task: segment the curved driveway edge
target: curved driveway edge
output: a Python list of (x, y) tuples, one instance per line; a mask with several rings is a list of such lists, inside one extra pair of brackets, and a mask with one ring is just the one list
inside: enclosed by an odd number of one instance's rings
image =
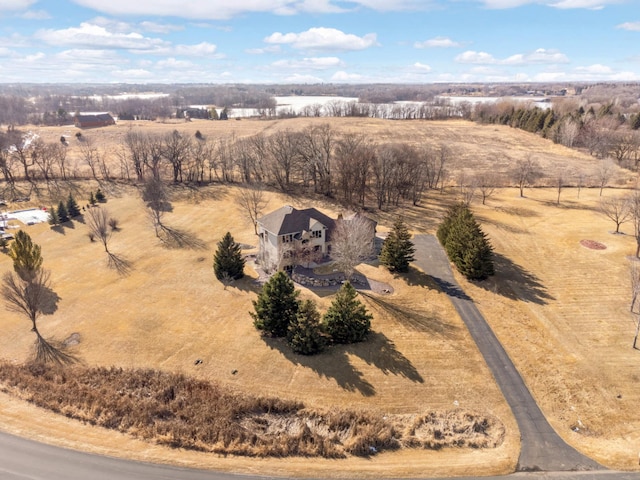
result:
[(485, 360), (514, 415), (520, 430), (521, 440), (521, 450), (518, 463), (518, 471), (560, 471), (605, 470), (601, 465), (581, 454), (564, 442), (547, 421), (510, 358), (486, 321), (470, 298), (461, 290), (452, 273), (449, 261), (442, 247), (434, 235), (416, 235), (413, 240), (416, 249), (414, 264), (433, 278), (448, 296), (464, 322)]

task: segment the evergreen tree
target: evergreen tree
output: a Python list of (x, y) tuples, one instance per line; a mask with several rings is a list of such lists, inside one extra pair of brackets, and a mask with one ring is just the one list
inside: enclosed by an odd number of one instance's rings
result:
[(223, 238), (218, 244), (217, 250), (214, 256), (214, 264), (213, 266), (216, 277), (220, 280), (227, 279), (241, 279), (244, 275), (244, 269), (245, 261), (242, 255), (240, 246), (234, 240), (228, 231)]
[(227, 107), (224, 107), (219, 116), (219, 120), (228, 120), (228, 111)]
[(640, 129), (640, 113), (638, 113), (634, 116), (631, 116), (630, 121), (630, 125), (631, 129), (636, 130)]
[[(438, 230), (438, 236), (450, 260), (465, 277), (472, 280), (482, 280), (494, 274), (493, 249), (488, 239), (468, 207), (461, 204), (451, 208)], [(447, 225), (443, 227), (446, 221)]]
[(249, 313), (253, 319), (255, 328), (275, 337), (283, 337), (287, 335), (289, 325), (296, 320), (299, 307), (299, 291), (296, 291), (293, 281), (282, 271), (277, 271), (263, 286), (261, 291), (258, 296), (257, 300), (253, 301), (254, 311)]
[(89, 203), (92, 206), (96, 205), (97, 201), (95, 197), (93, 192), (90, 192)]
[(50, 225), (54, 226), (59, 225), (60, 221), (56, 210), (54, 206), (51, 206), (49, 212), (49, 216), (48, 221)]
[(33, 243), (31, 237), (23, 230), (19, 230), (17, 233), (9, 251), (9, 255), (13, 261), (13, 267), (18, 276), (25, 281), (30, 282), (35, 276), (42, 266), (43, 260), (41, 253), (41, 247)]
[(71, 193), (70, 192), (66, 203), (66, 207), (68, 214), (69, 217), (72, 218), (76, 217), (80, 215), (80, 209), (76, 201)]
[(464, 209), (465, 205), (461, 202), (454, 205), (448, 209), (444, 217), (437, 230), (436, 235), (441, 245), (444, 247), (446, 243), (449, 233), (452, 224), (459, 214), (460, 210)]
[(100, 188), (98, 188), (95, 195), (95, 199), (97, 202), (102, 203), (106, 202), (106, 198), (103, 192), (102, 192)]
[(381, 264), (387, 267), (392, 272), (404, 272), (408, 271), (409, 265), (414, 259), (415, 248), (411, 239), (411, 235), (405, 223), (400, 219), (395, 222), (392, 230), (385, 240), (379, 257)]
[(359, 342), (364, 340), (370, 331), (372, 315), (368, 313), (365, 306), (358, 300), (356, 299), (357, 293), (354, 287), (347, 281), (341, 287), (331, 305), (323, 317), (323, 323), (326, 331), (335, 343), (346, 344)]
[(310, 300), (306, 300), (300, 304), (296, 317), (289, 325), (287, 333), (287, 342), (294, 352), (303, 355), (311, 355), (319, 353), (325, 349), (326, 345), (326, 340), (323, 334), (320, 319), (320, 315), (314, 302)]
[(60, 201), (58, 207), (57, 212), (60, 223), (64, 223), (68, 221), (69, 221), (69, 216), (65, 203), (66, 202)]
[(218, 115), (217, 110), (215, 107), (210, 109), (210, 116), (211, 120), (219, 120), (219, 116)]

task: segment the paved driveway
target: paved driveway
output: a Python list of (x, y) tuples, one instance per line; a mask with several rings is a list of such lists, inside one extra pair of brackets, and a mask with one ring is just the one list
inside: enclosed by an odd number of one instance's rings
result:
[(471, 299), (464, 294), (453, 276), (448, 258), (436, 238), (431, 235), (417, 235), (413, 240), (416, 248), (415, 265), (432, 277), (447, 294), (466, 325), (484, 358), (513, 413), (519, 426), (521, 437), (521, 451), (518, 463), (518, 471), (554, 471), (605, 470), (602, 466), (581, 454), (565, 443), (550, 426), (508, 355)]

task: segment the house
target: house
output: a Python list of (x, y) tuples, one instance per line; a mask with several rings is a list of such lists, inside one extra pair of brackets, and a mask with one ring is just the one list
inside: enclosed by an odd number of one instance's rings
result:
[[(343, 221), (348, 222), (359, 216), (355, 214), (343, 218), (341, 214), (337, 221), (314, 208), (299, 210), (287, 205), (280, 208), (258, 219), (257, 223), (259, 240), (259, 247), (258, 260), (266, 271), (280, 270), (291, 271), (297, 264), (309, 267), (322, 261), (330, 256), (332, 236), (339, 222)], [(375, 237), (376, 222), (363, 217), (371, 226), (371, 242)]]
[(114, 118), (108, 113), (79, 113), (74, 116), (74, 123), (76, 127), (81, 128), (94, 128), (107, 126), (116, 124)]
[(291, 270), (296, 264), (316, 262), (329, 255), (331, 234), (335, 226), (335, 220), (314, 208), (299, 210), (287, 205), (280, 208), (258, 219), (259, 252), (258, 256), (260, 264), (267, 270)]

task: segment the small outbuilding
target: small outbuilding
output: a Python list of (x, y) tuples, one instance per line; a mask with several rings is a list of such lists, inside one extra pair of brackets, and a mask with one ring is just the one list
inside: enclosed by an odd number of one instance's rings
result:
[(81, 128), (94, 128), (103, 127), (115, 124), (115, 120), (111, 114), (107, 112), (103, 113), (79, 113), (74, 116), (74, 123), (76, 127)]

